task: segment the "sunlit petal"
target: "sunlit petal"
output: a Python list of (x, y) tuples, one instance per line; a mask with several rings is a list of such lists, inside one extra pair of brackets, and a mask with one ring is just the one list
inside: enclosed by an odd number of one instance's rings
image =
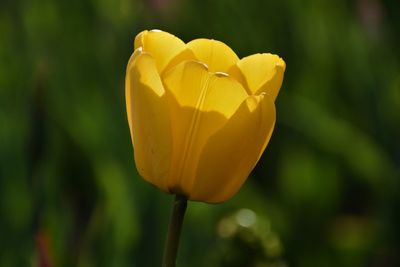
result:
[[(133, 114), (131, 99), (131, 85), (130, 87), (131, 81), (131, 75), (130, 75), (126, 75), (125, 82), (125, 97), (127, 113), (129, 127), (131, 132), (132, 132), (132, 112)], [(128, 62), (126, 72), (128, 74), (133, 67), (134, 67), (135, 61), (137, 57), (142, 51), (141, 47), (138, 47), (131, 56)], [(131, 136), (133, 142), (133, 138), (131, 134)]]
[(155, 61), (149, 54), (141, 52), (135, 52), (132, 59), (128, 65), (126, 79), (126, 95), (128, 106), (128, 118), (130, 122), (131, 134), (133, 137), (135, 160), (137, 168), (142, 177), (162, 190), (167, 191), (166, 183), (170, 164), (171, 146), (172, 142), (170, 121), (167, 100), (164, 89), (157, 70)]
[(222, 42), (216, 40), (208, 39), (197, 39), (192, 41), (187, 44), (188, 48), (192, 50), (198, 60), (208, 65), (209, 71), (214, 72), (227, 72), (231, 67), (235, 65), (239, 58), (231, 48)]
[(135, 49), (142, 46), (144, 51), (150, 53), (156, 62), (157, 68), (159, 73), (161, 73), (173, 66), (184, 60), (195, 59), (195, 57), (191, 50), (187, 48), (185, 43), (177, 37), (169, 33), (163, 31), (157, 30), (153, 30), (149, 31), (144, 31), (137, 35), (134, 43)]
[(264, 92), (270, 95), (275, 100), (281, 87), (286, 66), (284, 61), (279, 56), (271, 54), (255, 54), (244, 58), (237, 62), (238, 63), (227, 72), (243, 84), (250, 94), (256, 95)]

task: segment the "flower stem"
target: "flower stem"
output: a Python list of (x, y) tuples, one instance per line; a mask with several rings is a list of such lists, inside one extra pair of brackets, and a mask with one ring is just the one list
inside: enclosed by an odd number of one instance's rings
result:
[(175, 267), (176, 262), (176, 258), (179, 244), (180, 235), (184, 217), (187, 205), (187, 198), (181, 195), (176, 195), (173, 204), (170, 220), (169, 224), (167, 237), (165, 245), (163, 261), (163, 267)]

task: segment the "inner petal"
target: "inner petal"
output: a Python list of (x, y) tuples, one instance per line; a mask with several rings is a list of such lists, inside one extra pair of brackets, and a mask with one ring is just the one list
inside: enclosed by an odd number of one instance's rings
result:
[(156, 61), (157, 69), (160, 74), (165, 71), (169, 68), (184, 60), (195, 59), (195, 57), (191, 51), (187, 48), (185, 43), (177, 37), (169, 33), (163, 31), (157, 30), (152, 30), (150, 31), (144, 31), (140, 33), (136, 36), (134, 44), (136, 50), (138, 47), (142, 47), (144, 51), (150, 53)]
[(208, 65), (209, 71), (214, 72), (227, 72), (239, 59), (233, 50), (228, 46), (222, 42), (216, 40), (208, 39), (195, 39), (187, 44), (188, 48), (192, 51), (198, 60)]

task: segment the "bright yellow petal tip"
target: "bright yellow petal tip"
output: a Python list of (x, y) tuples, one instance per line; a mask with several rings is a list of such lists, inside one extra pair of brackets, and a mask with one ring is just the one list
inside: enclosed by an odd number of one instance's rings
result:
[(159, 30), (151, 30), (149, 31), (143, 31), (136, 36), (134, 43), (134, 48), (142, 47), (144, 51), (149, 53), (155, 59), (158, 71), (160, 74), (165, 71), (172, 66), (184, 60), (195, 59), (195, 57), (191, 51), (187, 48), (185, 43), (177, 37), (169, 33)]
[(286, 65), (282, 58), (276, 55), (267, 53), (265, 54), (255, 54), (244, 58), (237, 62), (237, 64), (230, 69), (228, 73), (235, 77), (239, 81), (243, 84), (250, 94), (254, 94), (255, 95), (264, 92), (270, 95), (275, 100), (282, 84), (284, 73)]
[(227, 72), (239, 59), (233, 50), (228, 46), (222, 42), (216, 40), (206, 39), (197, 39), (188, 43), (187, 45), (194, 54), (199, 61), (204, 63), (208, 65), (209, 71), (214, 72)]

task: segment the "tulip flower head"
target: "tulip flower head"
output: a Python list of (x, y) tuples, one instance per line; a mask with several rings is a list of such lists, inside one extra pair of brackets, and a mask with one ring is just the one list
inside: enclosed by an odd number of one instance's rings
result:
[(135, 162), (139, 173), (144, 179), (165, 192), (182, 195), (190, 200), (214, 203), (225, 201), (234, 195), (241, 187), (260, 158), (267, 145), (273, 131), (276, 116), (274, 102), (281, 86), (285, 69), (285, 63), (279, 56), (267, 53), (263, 54), (256, 54), (240, 59), (231, 48), (219, 41), (208, 39), (196, 39), (187, 43), (166, 32), (155, 30), (140, 32), (134, 40), (134, 51), (127, 66), (125, 87), (127, 114), (134, 151)]

